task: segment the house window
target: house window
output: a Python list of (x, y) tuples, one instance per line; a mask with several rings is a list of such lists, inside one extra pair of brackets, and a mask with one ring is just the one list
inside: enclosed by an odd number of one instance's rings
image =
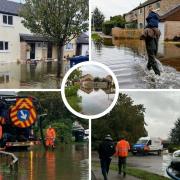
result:
[(141, 7), (139, 10), (139, 14), (142, 14), (143, 10)]
[(157, 8), (160, 8), (160, 2), (157, 2), (156, 5)]
[(0, 41), (0, 51), (5, 51), (9, 50), (9, 43), (8, 42)]
[(143, 27), (143, 23), (139, 23), (139, 28), (142, 29)]
[(65, 49), (68, 50), (73, 50), (73, 44), (72, 43), (68, 43), (68, 45), (67, 43)]
[(3, 15), (3, 24), (12, 25), (13, 25), (13, 16), (9, 15)]

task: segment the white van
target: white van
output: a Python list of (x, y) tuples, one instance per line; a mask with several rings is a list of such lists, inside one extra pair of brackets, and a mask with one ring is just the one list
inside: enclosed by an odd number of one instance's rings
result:
[(163, 150), (162, 140), (159, 138), (145, 137), (141, 137), (137, 142), (137, 143), (133, 145), (132, 150), (132, 152), (134, 155), (138, 153), (142, 153), (145, 154), (151, 152), (157, 152), (158, 154), (159, 155), (160, 155), (162, 150)]

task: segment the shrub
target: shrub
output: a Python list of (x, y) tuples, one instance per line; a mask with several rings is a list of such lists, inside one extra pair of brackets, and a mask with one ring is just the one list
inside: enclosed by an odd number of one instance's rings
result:
[(102, 30), (105, 35), (111, 35), (112, 28), (114, 27), (114, 23), (111, 21), (107, 21), (103, 23), (103, 25)]

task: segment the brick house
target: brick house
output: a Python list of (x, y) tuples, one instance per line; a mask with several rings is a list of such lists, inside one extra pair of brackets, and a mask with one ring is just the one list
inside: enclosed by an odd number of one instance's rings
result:
[[(179, 8), (180, 4), (180, 0), (148, 0), (141, 4), (137, 7), (126, 14), (124, 16), (126, 20), (126, 28), (136, 28), (141, 29), (145, 27), (146, 25), (146, 18), (148, 14), (148, 11), (150, 6), (154, 8), (155, 9), (159, 9), (158, 14), (160, 15), (161, 23), (160, 22), (159, 27), (160, 29), (162, 34), (161, 38), (162, 40), (171, 39), (175, 36), (177, 36), (179, 32), (178, 31), (180, 23), (180, 17), (179, 19), (180, 10)], [(169, 29), (171, 29), (171, 32), (169, 32)], [(173, 25), (173, 30), (172, 27), (172, 23)]]
[[(19, 14), (22, 4), (14, 2), (7, 0), (0, 0), (0, 62), (16, 62), (17, 60), (24, 61), (28, 59), (40, 60), (49, 59), (57, 59), (57, 46), (53, 44), (48, 40), (46, 38), (35, 35), (32, 33), (21, 23), (22, 19), (19, 15)], [(76, 53), (76, 39), (74, 39), (64, 47), (64, 56), (68, 56), (71, 57), (75, 55)]]

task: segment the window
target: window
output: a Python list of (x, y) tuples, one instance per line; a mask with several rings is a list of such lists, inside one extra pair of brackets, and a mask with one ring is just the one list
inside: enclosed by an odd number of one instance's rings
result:
[(143, 24), (141, 23), (139, 23), (139, 28), (142, 29), (143, 28)]
[(68, 50), (73, 50), (73, 44), (72, 43), (68, 43), (68, 45), (67, 43), (65, 49)]
[(143, 10), (141, 7), (139, 10), (139, 14), (140, 14), (144, 11)]
[(156, 5), (157, 9), (160, 8), (160, 2), (157, 2)]
[(9, 50), (9, 43), (8, 42), (0, 41), (0, 51), (5, 51)]
[(9, 15), (3, 15), (3, 24), (13, 25), (13, 16)]

